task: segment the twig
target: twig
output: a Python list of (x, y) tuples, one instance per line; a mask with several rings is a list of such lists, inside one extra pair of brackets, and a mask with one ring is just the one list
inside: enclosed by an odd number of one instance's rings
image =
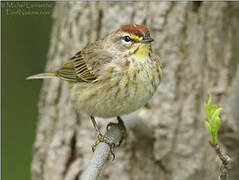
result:
[(227, 180), (227, 179), (229, 175), (229, 173), (231, 169), (231, 165), (232, 161), (230, 157), (226, 154), (225, 150), (223, 150), (222, 146), (218, 145), (219, 144), (215, 145), (215, 146), (210, 143), (210, 144), (214, 149), (217, 155), (221, 161), (220, 170), (220, 171), (219, 175), (218, 180)]
[[(103, 142), (100, 142), (97, 146), (91, 159), (86, 169), (83, 173), (81, 177), (77, 179), (84, 180), (97, 180), (100, 174), (102, 169), (110, 154), (110, 149), (109, 145)], [(131, 129), (135, 128), (137, 126), (142, 126), (143, 123), (141, 118), (139, 116), (134, 115), (130, 116), (122, 117), (127, 130), (128, 131)], [(121, 133), (119, 128), (116, 126), (112, 126), (105, 134), (106, 137), (116, 144), (118, 143), (121, 137)], [(117, 153), (116, 155), (116, 160), (117, 158)]]

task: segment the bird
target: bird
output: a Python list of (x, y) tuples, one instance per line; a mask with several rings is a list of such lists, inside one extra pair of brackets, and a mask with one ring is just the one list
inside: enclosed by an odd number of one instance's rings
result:
[[(74, 107), (81, 112), (88, 114), (96, 131), (98, 140), (96, 142), (92, 147), (93, 152), (99, 142), (105, 142), (110, 145), (111, 149), (116, 145), (105, 139), (95, 121), (95, 117), (108, 118), (116, 117), (118, 121), (117, 125), (119, 126), (122, 134), (121, 139), (118, 145), (126, 138), (127, 134), (125, 126), (121, 116), (132, 113), (147, 104), (156, 91), (160, 83), (162, 76), (162, 71), (160, 65), (159, 56), (158, 56), (152, 52), (151, 44), (154, 40), (150, 35), (149, 29), (145, 25), (131, 24), (121, 26), (118, 30), (115, 30), (104, 37), (89, 44), (69, 59), (66, 62), (63, 66), (54, 72), (43, 73), (30, 76), (26, 79), (41, 79), (56, 78), (68, 82), (70, 91), (69, 92), (69, 96)], [(117, 123), (108, 123), (107, 129), (113, 125)]]

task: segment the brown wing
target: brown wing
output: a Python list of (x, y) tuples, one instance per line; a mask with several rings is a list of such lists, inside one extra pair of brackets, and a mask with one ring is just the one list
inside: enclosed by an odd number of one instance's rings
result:
[(73, 82), (91, 82), (95, 80), (96, 80), (99, 75), (100, 67), (111, 60), (111, 58), (110, 54), (102, 49), (98, 44), (102, 44), (97, 41), (93, 44), (92, 44), (81, 51), (79, 52), (74, 56), (61, 68), (56, 72), (58, 77), (64, 80), (70, 81)]
[(70, 81), (73, 82), (90, 82), (98, 78), (97, 77), (97, 76), (93, 74), (94, 73), (90, 71), (82, 56), (81, 52), (78, 52), (76, 55), (71, 58), (68, 62), (64, 64), (62, 68), (61, 68), (56, 72), (58, 77), (64, 80)]

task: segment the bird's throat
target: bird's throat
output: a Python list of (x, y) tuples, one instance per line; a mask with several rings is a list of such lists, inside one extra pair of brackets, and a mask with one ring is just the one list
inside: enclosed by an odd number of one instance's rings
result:
[(134, 53), (133, 54), (134, 57), (139, 58), (145, 58), (149, 57), (149, 54), (151, 50), (150, 45), (151, 44), (138, 44)]

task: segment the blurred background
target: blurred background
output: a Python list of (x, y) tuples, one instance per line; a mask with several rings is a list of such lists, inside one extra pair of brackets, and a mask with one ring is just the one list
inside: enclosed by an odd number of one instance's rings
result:
[(30, 75), (44, 71), (49, 44), (52, 21), (52, 11), (54, 7), (54, 2), (2, 2), (1, 5), (1, 27), (2, 47), (1, 51), (2, 67), (2, 178), (5, 180), (14, 180), (18, 179), (25, 180), (30, 179), (30, 165), (32, 157), (32, 147), (35, 136), (35, 133), (37, 121), (37, 103), (42, 82), (41, 80), (37, 81), (26, 81), (25, 78)]

